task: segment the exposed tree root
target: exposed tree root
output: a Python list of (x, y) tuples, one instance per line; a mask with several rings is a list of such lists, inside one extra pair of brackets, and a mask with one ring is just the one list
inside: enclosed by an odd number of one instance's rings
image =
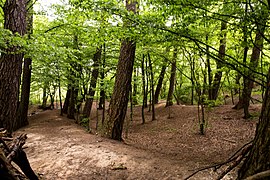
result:
[(208, 169), (212, 169), (212, 167), (215, 172), (223, 166), (227, 164), (231, 163), (226, 169), (226, 170), (221, 173), (218, 177), (217, 179), (219, 180), (223, 178), (224, 176), (230, 172), (239, 165), (249, 152), (252, 146), (252, 142), (254, 141), (250, 141), (244, 145), (231, 156), (227, 161), (220, 163), (204, 167), (197, 170), (187, 177), (184, 179), (187, 180), (195, 175), (200, 172)]

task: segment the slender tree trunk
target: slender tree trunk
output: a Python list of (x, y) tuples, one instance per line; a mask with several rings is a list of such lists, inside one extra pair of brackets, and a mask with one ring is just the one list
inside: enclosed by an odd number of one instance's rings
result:
[(159, 100), (159, 96), (161, 91), (162, 86), (164, 77), (166, 72), (167, 66), (167, 61), (164, 61), (163, 65), (162, 66), (158, 80), (158, 81), (155, 92), (154, 97), (154, 103), (157, 104), (158, 104)]
[(150, 58), (150, 53), (148, 53), (149, 66), (150, 70), (151, 86), (151, 91), (152, 99), (151, 103), (152, 107), (152, 121), (156, 120), (155, 113), (155, 105), (154, 90), (154, 75), (152, 65), (151, 56)]
[[(249, 49), (248, 46), (248, 32), (246, 23), (246, 19), (248, 11), (248, 4), (247, 0), (246, 0), (245, 11), (245, 17), (244, 21), (245, 23), (243, 29), (243, 36), (244, 46), (245, 44), (244, 51), (243, 62), (246, 66), (247, 61), (248, 49)], [(238, 110), (243, 108), (244, 106), (244, 98), (248, 93), (247, 84), (248, 86), (248, 80), (245, 76), (243, 77), (244, 85), (242, 95), (239, 94), (239, 100), (237, 104), (232, 108)], [(241, 76), (239, 73), (236, 79), (236, 83), (239, 85), (240, 85), (239, 81), (240, 81)], [(248, 113), (247, 109), (248, 107), (246, 106), (245, 110), (247, 114)], [(247, 75), (247, 73), (245, 70), (244, 74)]]
[(83, 116), (84, 118), (88, 118), (90, 115), (94, 98), (96, 86), (99, 72), (99, 65), (101, 57), (102, 49), (102, 47), (98, 47), (100, 48), (97, 48), (96, 53), (94, 55), (93, 61), (94, 61), (92, 73), (91, 78), (89, 92), (83, 111)]
[[(270, 121), (269, 117), (270, 111), (270, 68), (268, 72), (267, 88), (265, 94), (258, 125), (257, 125), (255, 137), (253, 141), (252, 147), (247, 157), (239, 170), (237, 179), (244, 179), (250, 176), (260, 172), (265, 171), (270, 169), (270, 150), (269, 152), (270, 146)], [(266, 178), (264, 179), (268, 179), (270, 178)]]
[[(136, 43), (132, 40), (126, 39), (122, 41), (121, 46), (119, 59), (117, 67), (116, 78), (115, 82), (114, 89), (110, 103), (109, 109), (108, 116), (105, 128), (105, 135), (115, 140), (122, 141), (122, 136), (123, 126), (126, 114), (129, 96), (129, 92), (131, 87), (131, 82), (135, 55)], [(136, 0), (126, 0), (126, 6), (127, 10), (136, 13), (136, 7), (137, 3)], [(128, 24), (125, 22), (124, 27)]]
[[(211, 89), (212, 85), (212, 72), (210, 60), (209, 54), (210, 54), (209, 46), (207, 44), (206, 49), (206, 62), (207, 66), (208, 80), (208, 99), (211, 99), (212, 95), (212, 87)], [(209, 37), (207, 34), (206, 39), (206, 43), (208, 44)]]
[[(212, 85), (213, 85), (211, 89), (211, 95), (210, 100), (216, 100), (218, 96), (218, 90), (219, 92), (222, 77), (222, 73), (221, 69), (223, 65), (221, 64), (223, 63), (218, 61), (216, 62), (217, 66), (217, 71), (214, 76), (214, 80)], [(226, 22), (222, 21), (221, 24), (221, 37), (222, 37), (220, 41), (219, 53), (218, 57), (219, 56), (220, 61), (224, 61), (225, 56), (226, 44), (226, 36), (227, 24)]]
[(42, 107), (45, 111), (47, 104), (47, 98), (48, 100), (47, 90), (48, 88), (46, 83), (44, 83), (43, 88), (43, 92), (42, 103)]
[(106, 47), (104, 43), (103, 48), (103, 57), (102, 66), (100, 74), (100, 78), (101, 82), (100, 84), (101, 88), (100, 93), (99, 108), (97, 109), (104, 109), (105, 107), (105, 102), (106, 96), (104, 84), (105, 74), (105, 67), (106, 53), (106, 49), (105, 49)]
[(173, 58), (171, 66), (171, 69), (170, 84), (167, 98), (166, 107), (173, 105), (173, 99), (174, 87), (176, 75), (176, 66), (177, 52), (177, 48), (175, 48), (174, 51)]
[(133, 103), (132, 101), (133, 105), (137, 105), (138, 104), (137, 95), (137, 79), (138, 77), (137, 72), (137, 68), (134, 68), (134, 77), (133, 75), (134, 82), (132, 94), (133, 93), (132, 95), (133, 97), (132, 96), (133, 101)]
[(145, 55), (143, 54), (141, 67), (142, 69), (142, 82), (143, 86), (142, 84), (143, 94), (143, 108), (146, 108), (147, 106), (147, 93), (146, 89), (145, 74), (145, 65), (144, 67), (145, 59)]

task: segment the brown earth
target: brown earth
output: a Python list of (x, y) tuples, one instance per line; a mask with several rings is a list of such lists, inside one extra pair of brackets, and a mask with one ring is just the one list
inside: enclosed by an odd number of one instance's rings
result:
[[(232, 105), (226, 105), (207, 110), (206, 114), (207, 126), (206, 135), (198, 135), (198, 119), (197, 114), (198, 110), (196, 106), (191, 106), (175, 105), (170, 108), (165, 108), (163, 103), (156, 105), (156, 114), (157, 120), (151, 122), (151, 113), (145, 108), (146, 124), (141, 125), (141, 107), (134, 107), (133, 119), (128, 129), (128, 136), (124, 135), (125, 142), (119, 142), (103, 138), (96, 134), (93, 134), (97, 117), (101, 119), (102, 110), (92, 112), (91, 119), (93, 123), (92, 134), (90, 134), (82, 127), (78, 125), (73, 121), (59, 115), (59, 110), (39, 112), (30, 117), (30, 125), (16, 132), (17, 133), (28, 133), (28, 138), (26, 151), (32, 167), (44, 179), (96, 179), (100, 180), (129, 179), (127, 180), (138, 179), (144, 180), (165, 179), (169, 180), (183, 179), (199, 168), (224, 161), (243, 145), (251, 140), (253, 136), (260, 109), (260, 105), (252, 105), (251, 108), (254, 118), (250, 120), (245, 120), (241, 118), (243, 116), (242, 111), (232, 110)], [(199, 173), (191, 179), (215, 179), (218, 174), (210, 170)], [(223, 179), (234, 179), (236, 173), (231, 173)], [(131, 119), (128, 111), (127, 120)], [(170, 111), (171, 118), (167, 119)]]

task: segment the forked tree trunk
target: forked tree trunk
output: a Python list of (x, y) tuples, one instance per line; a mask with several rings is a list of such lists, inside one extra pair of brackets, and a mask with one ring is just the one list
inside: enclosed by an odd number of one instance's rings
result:
[[(109, 108), (108, 117), (104, 128), (104, 135), (113, 139), (121, 141), (122, 137), (123, 126), (126, 114), (129, 97), (129, 93), (131, 86), (131, 82), (135, 55), (136, 43), (132, 40), (126, 39), (122, 41), (121, 46), (119, 59), (117, 67), (116, 78), (113, 92)], [(127, 10), (136, 13), (136, 7), (137, 3), (136, 0), (126, 0), (126, 6)], [(124, 26), (128, 24), (126, 21)]]
[[(222, 77), (222, 73), (221, 68), (223, 67), (222, 62), (217, 61), (216, 63), (217, 65), (217, 71), (214, 76), (214, 80), (212, 84), (212, 87), (210, 87), (210, 100), (216, 100), (218, 96), (218, 94), (220, 87)], [(225, 56), (226, 44), (226, 32), (225, 32), (227, 28), (227, 23), (223, 21), (221, 23), (221, 35), (220, 44), (218, 58), (219, 56), (220, 61), (224, 61)]]
[(94, 98), (95, 92), (99, 71), (99, 65), (101, 57), (102, 49), (102, 47), (100, 47), (96, 49), (96, 53), (94, 55), (93, 61), (94, 61), (92, 73), (91, 78), (89, 90), (89, 94), (87, 96), (86, 102), (83, 111), (83, 118), (88, 118), (90, 115)]
[(270, 121), (269, 117), (270, 111), (270, 68), (268, 72), (267, 88), (265, 94), (258, 125), (257, 125), (255, 137), (252, 146), (251, 150), (238, 172), (238, 179), (244, 179), (247, 177), (263, 171), (269, 170), (270, 168), (270, 150), (269, 152), (270, 146)]
[[(10, 134), (13, 130), (13, 125), (16, 118), (16, 114), (18, 106), (19, 92), (20, 83), (22, 68), (22, 64), (23, 54), (17, 51), (21, 48), (13, 46), (11, 46), (4, 50), (6, 52), (1, 54), (0, 63), (0, 127), (5, 127)], [(13, 34), (17, 33), (23, 36), (26, 31), (26, 1), (24, 0), (17, 1), (11, 0), (6, 0), (3, 10), (4, 12), (4, 28), (10, 30)]]
[(166, 107), (174, 105), (173, 104), (173, 99), (174, 87), (176, 75), (176, 66), (177, 52), (177, 48), (174, 48), (174, 52), (172, 61), (171, 66), (171, 70), (170, 83), (167, 99), (166, 103)]

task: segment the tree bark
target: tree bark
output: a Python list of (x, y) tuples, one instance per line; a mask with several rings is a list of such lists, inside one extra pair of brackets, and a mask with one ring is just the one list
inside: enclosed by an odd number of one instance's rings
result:
[(167, 98), (166, 107), (174, 105), (173, 104), (173, 99), (174, 87), (176, 75), (176, 66), (177, 52), (177, 48), (174, 48), (173, 61), (172, 59), (171, 69), (170, 84)]
[[(142, 82), (143, 86), (142, 84), (143, 94), (143, 103), (142, 108), (146, 108), (147, 106), (147, 93), (146, 88), (145, 73), (146, 75), (145, 70), (145, 65), (144, 67), (145, 61), (145, 55), (143, 54), (141, 65), (142, 73)], [(143, 122), (144, 124), (144, 121)]]
[[(110, 103), (107, 121), (106, 122), (104, 135), (106, 135), (115, 140), (122, 141), (122, 136), (123, 126), (126, 114), (129, 97), (129, 92), (131, 87), (131, 83), (134, 61), (135, 57), (136, 43), (132, 40), (126, 39), (122, 41), (121, 46), (119, 59), (117, 67), (116, 78), (115, 82), (114, 89)], [(126, 0), (126, 6), (127, 10), (136, 13), (136, 4), (137, 4), (136, 0)], [(123, 25), (125, 26), (127, 22)]]
[(255, 71), (258, 66), (259, 62), (260, 54), (262, 50), (263, 46), (263, 36), (265, 29), (264, 24), (265, 26), (265, 22), (263, 25), (258, 27), (258, 31), (257, 29), (254, 45), (254, 46), (252, 50), (252, 53), (249, 65), (249, 68), (252, 70), (249, 70), (247, 76), (249, 78), (245, 78), (244, 83), (243, 101), (244, 111), (244, 118), (249, 118), (250, 116), (248, 108), (249, 108), (252, 90), (254, 85), (255, 75), (253, 71)]
[[(1, 55), (0, 62), (0, 123), (0, 127), (5, 127), (10, 134), (13, 130), (14, 121), (16, 121), (16, 114), (18, 106), (19, 93), (20, 81), (22, 69), (22, 64), (23, 54), (17, 51), (21, 48), (12, 46), (4, 50), (5, 52)], [(10, 30), (13, 34), (17, 33), (22, 36), (26, 33), (26, 0), (17, 1), (11, 0), (6, 0), (3, 10), (4, 10), (4, 28)]]
[(244, 179), (248, 177), (249, 176), (256, 174), (260, 172), (265, 171), (270, 169), (270, 150), (269, 152), (270, 146), (270, 121), (269, 117), (270, 111), (270, 68), (268, 72), (267, 88), (265, 94), (260, 116), (258, 124), (256, 130), (255, 138), (254, 138), (251, 150), (244, 162), (239, 170), (237, 179)]
[[(14, 130), (16, 130), (20, 128), (29, 124), (28, 119), (28, 112), (30, 93), (31, 77), (31, 73), (32, 59), (29, 57), (25, 57), (24, 60), (23, 74), (22, 81), (21, 94), (21, 98), (17, 114), (17, 119), (15, 124), (14, 125)], [(33, 2), (32, 0), (28, 0), (27, 3), (27, 14), (26, 19), (27, 24), (26, 28), (28, 36), (28, 39), (30, 39), (33, 32)]]
[(156, 120), (155, 113), (155, 106), (154, 91), (154, 75), (152, 65), (151, 56), (150, 58), (150, 53), (148, 53), (149, 66), (150, 70), (150, 77), (151, 89), (152, 99), (151, 103), (152, 109), (152, 121), (155, 120)]
[(87, 97), (85, 105), (83, 111), (83, 118), (88, 118), (90, 115), (94, 98), (96, 85), (98, 77), (99, 71), (99, 65), (101, 57), (102, 49), (102, 47), (100, 47), (96, 49), (96, 53), (94, 55), (93, 61), (94, 61), (92, 73), (91, 78), (90, 84), (88, 97)]
[(165, 61), (162, 66), (158, 80), (158, 81), (155, 92), (154, 97), (154, 103), (157, 104), (158, 104), (159, 100), (159, 96), (161, 91), (162, 86), (164, 77), (166, 72), (167, 66), (167, 61)]
[[(216, 63), (217, 65), (217, 71), (214, 76), (214, 80), (211, 87), (210, 88), (211, 93), (210, 100), (216, 100), (218, 96), (218, 93), (220, 86), (222, 75), (222, 73), (221, 68), (223, 67), (222, 62), (217, 61)], [(227, 23), (223, 21), (221, 23), (221, 35), (219, 51), (218, 58), (219, 56), (220, 61), (224, 61), (225, 56), (226, 44), (226, 32), (225, 32), (227, 28)]]
[(66, 93), (66, 95), (63, 108), (63, 113), (66, 114), (67, 114), (70, 101), (71, 92), (70, 85), (69, 86), (69, 87)]

